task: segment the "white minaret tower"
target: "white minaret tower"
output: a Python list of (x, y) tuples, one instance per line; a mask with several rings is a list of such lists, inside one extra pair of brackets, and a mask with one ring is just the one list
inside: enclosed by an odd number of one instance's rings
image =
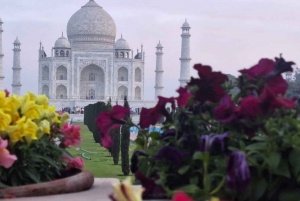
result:
[(182, 40), (181, 53), (180, 62), (181, 60), (180, 71), (180, 76), (179, 83), (180, 81), (180, 86), (185, 86), (186, 84), (190, 79), (190, 59), (191, 61), (190, 54), (190, 35), (189, 31), (191, 27), (190, 26), (187, 22), (186, 19), (185, 21), (181, 28), (182, 30), (182, 35), (181, 33)]
[(162, 95), (163, 89), (163, 74), (162, 59), (163, 52), (162, 51), (163, 47), (159, 40), (159, 42), (156, 48), (156, 71), (155, 69), (156, 74), (155, 90), (155, 100), (159, 99), (157, 97)]
[(0, 90), (4, 90), (3, 83), (4, 76), (3, 73), (3, 60), (2, 62), (4, 55), (2, 51), (2, 31), (3, 33), (2, 25), (3, 23), (0, 17)]
[(13, 68), (12, 66), (13, 72), (12, 90), (12, 94), (20, 95), (21, 89), (21, 77), (20, 72), (21, 74), (20, 59), (20, 50), (21, 52), (20, 46), (21, 44), (17, 37), (13, 44), (14, 44), (14, 50), (13, 48), (14, 53), (13, 62)]

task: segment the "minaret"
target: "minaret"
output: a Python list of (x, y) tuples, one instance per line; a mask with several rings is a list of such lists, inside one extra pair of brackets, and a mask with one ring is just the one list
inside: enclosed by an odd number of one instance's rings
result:
[(190, 26), (187, 22), (186, 19), (185, 21), (181, 28), (182, 30), (182, 35), (181, 33), (182, 40), (181, 53), (180, 62), (181, 60), (180, 71), (180, 76), (179, 83), (180, 81), (180, 86), (185, 86), (186, 84), (190, 79), (190, 59), (191, 61), (190, 54), (190, 35), (189, 31), (191, 27)]
[(12, 94), (20, 95), (21, 89), (21, 79), (20, 75), (21, 71), (20, 62), (20, 51), (21, 51), (20, 47), (21, 43), (19, 42), (18, 37), (17, 37), (13, 44), (14, 44), (14, 50), (13, 48), (14, 53), (13, 62), (13, 68), (12, 66), (13, 72), (12, 90)]
[(3, 60), (2, 62), (4, 55), (2, 51), (2, 31), (3, 33), (2, 25), (3, 23), (0, 17), (0, 90), (4, 90), (3, 81), (4, 77), (3, 70)]
[(163, 53), (162, 51), (163, 47), (159, 40), (159, 42), (156, 48), (156, 71), (155, 69), (156, 74), (155, 90), (155, 100), (159, 99), (157, 97), (162, 95), (163, 89), (163, 73), (162, 58)]

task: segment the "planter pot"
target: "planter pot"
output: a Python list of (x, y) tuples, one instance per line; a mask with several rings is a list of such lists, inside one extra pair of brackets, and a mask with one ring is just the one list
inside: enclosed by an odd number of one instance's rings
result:
[(60, 194), (70, 193), (83, 191), (88, 189), (91, 188), (94, 182), (94, 175), (90, 172), (86, 170), (83, 170), (71, 176), (64, 178), (42, 183), (26, 185), (22, 186), (5, 188), (0, 190), (5, 194), (9, 196), (16, 197), (25, 197), (40, 196)]

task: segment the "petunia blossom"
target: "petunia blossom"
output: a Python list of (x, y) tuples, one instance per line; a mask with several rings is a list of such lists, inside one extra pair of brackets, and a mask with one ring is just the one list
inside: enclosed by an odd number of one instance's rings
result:
[(84, 162), (82, 158), (80, 157), (73, 158), (69, 156), (63, 156), (61, 159), (61, 161), (67, 164), (66, 169), (67, 170), (73, 169), (74, 168), (78, 169), (82, 169), (83, 165), (84, 167)]
[(247, 97), (242, 99), (240, 102), (240, 107), (241, 108), (237, 109), (237, 114), (248, 120), (252, 120), (256, 118), (257, 116), (262, 114), (262, 112), (260, 104), (259, 98), (254, 96), (255, 95), (251, 95)]
[(97, 125), (98, 128), (101, 133), (101, 145), (104, 147), (109, 148), (112, 144), (112, 140), (110, 135), (110, 131), (113, 129), (118, 128), (120, 125), (125, 123), (123, 120), (125, 116), (130, 114), (130, 110), (121, 106), (117, 105), (115, 105), (112, 109), (111, 111), (105, 111), (101, 113), (100, 114), (96, 119)]
[(195, 64), (194, 67), (198, 72), (200, 79), (191, 78), (191, 80), (188, 84), (189, 87), (197, 86), (197, 90), (194, 93), (196, 101), (197, 100), (202, 103), (206, 101), (210, 101), (215, 103), (220, 101), (220, 100), (225, 94), (225, 92), (223, 88), (222, 89), (222, 84), (226, 81), (228, 81), (228, 77), (220, 72), (213, 72), (211, 67), (200, 64)]
[(227, 95), (225, 95), (222, 99), (221, 103), (219, 106), (215, 107), (214, 112), (214, 118), (218, 121), (222, 123), (229, 123), (236, 119), (235, 106), (233, 102), (229, 96)]
[(172, 201), (193, 201), (193, 199), (189, 197), (189, 196), (182, 191), (177, 191), (179, 192), (176, 192), (172, 198)]
[(159, 96), (158, 97), (158, 101), (157, 105), (153, 108), (148, 108), (150, 109), (144, 108), (142, 108), (140, 116), (140, 124), (141, 128), (147, 128), (151, 125), (155, 125), (163, 116), (168, 117), (169, 115), (169, 113), (166, 108), (166, 106), (169, 102), (171, 104), (171, 108), (174, 109), (175, 109), (175, 98), (171, 97), (172, 98), (167, 98)]
[(16, 155), (11, 155), (9, 152), (6, 148), (8, 144), (8, 141), (7, 140), (3, 140), (0, 136), (0, 165), (6, 168), (10, 168), (12, 165), (17, 159)]
[(176, 91), (179, 93), (179, 96), (176, 98), (178, 107), (182, 107), (186, 106), (187, 102), (192, 95), (192, 94), (188, 92), (188, 88), (186, 86), (185, 88), (181, 87)]
[(220, 134), (202, 135), (200, 138), (199, 146), (199, 150), (202, 152), (213, 152), (219, 150), (222, 152), (225, 150), (225, 145), (224, 141), (227, 136), (228, 138), (228, 133), (222, 133), (224, 134)]
[(145, 191), (143, 192), (143, 196), (151, 198), (160, 198), (163, 196), (165, 196), (165, 192), (161, 186), (155, 183), (159, 178), (158, 177), (154, 178), (149, 178), (144, 175), (141, 171), (137, 171), (135, 174), (135, 178), (140, 181), (142, 186), (144, 187)]
[(232, 152), (229, 156), (226, 167), (227, 175), (227, 184), (229, 188), (239, 191), (241, 191), (245, 190), (248, 186), (250, 182), (251, 178), (249, 167), (246, 160), (246, 156), (244, 152)]
[(154, 160), (165, 160), (174, 165), (179, 166), (180, 166), (181, 163), (183, 158), (188, 156), (188, 154), (174, 147), (170, 146), (166, 146), (162, 147), (154, 158)]
[(70, 125), (69, 123), (65, 123), (63, 127), (61, 129), (63, 135), (62, 146), (66, 148), (66, 147), (77, 146), (81, 143), (82, 139), (80, 135), (80, 131), (81, 127), (77, 125)]

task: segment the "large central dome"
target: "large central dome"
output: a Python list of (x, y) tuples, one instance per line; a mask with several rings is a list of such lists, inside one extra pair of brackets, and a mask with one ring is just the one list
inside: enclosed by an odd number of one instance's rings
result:
[(110, 15), (97, 4), (94, 0), (90, 0), (86, 5), (82, 6), (82, 8), (72, 15), (68, 23), (67, 28), (67, 33), (69, 41), (74, 42), (78, 41), (81, 42), (95, 42), (114, 43), (116, 35), (116, 26), (114, 21)]

